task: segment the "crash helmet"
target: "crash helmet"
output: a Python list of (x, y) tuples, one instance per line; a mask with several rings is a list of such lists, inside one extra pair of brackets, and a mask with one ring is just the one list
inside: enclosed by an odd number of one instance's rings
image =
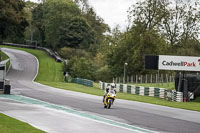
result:
[(111, 85), (111, 89), (114, 89), (115, 88), (115, 84), (113, 83), (111, 83), (110, 87)]

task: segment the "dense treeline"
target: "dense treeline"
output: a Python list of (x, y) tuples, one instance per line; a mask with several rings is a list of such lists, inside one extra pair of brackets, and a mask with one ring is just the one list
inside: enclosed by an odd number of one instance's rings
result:
[(2, 44), (3, 40), (7, 38), (13, 38), (16, 40), (20, 39), (19, 38), (23, 37), (23, 32), (28, 24), (26, 20), (25, 12), (24, 11), (25, 3), (21, 0), (0, 0), (0, 44)]
[(200, 17), (199, 0), (145, 0), (141, 0), (135, 4), (131, 5), (128, 14), (129, 25), (127, 27), (125, 32), (121, 32), (118, 27), (111, 30), (108, 25), (104, 23), (103, 19), (97, 16), (93, 8), (89, 5), (87, 0), (46, 0), (41, 3), (24, 2), (23, 0), (0, 0), (0, 39), (3, 40), (15, 42), (24, 42), (24, 40), (37, 41), (38, 45), (50, 48), (56, 51), (65, 59), (67, 59), (67, 64), (64, 65), (63, 70), (68, 72), (73, 77), (85, 78), (95, 80), (111, 81), (112, 77), (121, 76), (123, 75), (124, 63), (128, 63), (127, 70), (127, 74), (130, 75), (138, 73), (145, 73), (154, 72), (144, 70), (144, 55), (150, 55), (168, 54), (173, 55), (185, 55), (200, 56), (200, 51), (199, 35)]

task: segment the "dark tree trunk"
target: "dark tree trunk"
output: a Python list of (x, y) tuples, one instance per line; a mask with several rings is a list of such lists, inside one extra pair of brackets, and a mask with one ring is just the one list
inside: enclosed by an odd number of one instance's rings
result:
[(4, 36), (0, 35), (0, 45), (4, 44), (3, 43), (3, 37)]

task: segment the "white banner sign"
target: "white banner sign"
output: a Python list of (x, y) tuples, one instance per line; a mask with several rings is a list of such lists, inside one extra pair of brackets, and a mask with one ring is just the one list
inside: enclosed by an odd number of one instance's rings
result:
[(187, 71), (200, 71), (200, 57), (196, 57), (184, 56), (173, 56), (163, 55), (159, 55), (159, 62), (158, 69), (161, 70), (170, 70)]

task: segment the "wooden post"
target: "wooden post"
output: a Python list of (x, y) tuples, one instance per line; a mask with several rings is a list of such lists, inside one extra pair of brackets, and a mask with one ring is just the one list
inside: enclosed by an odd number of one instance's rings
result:
[(168, 83), (169, 82), (168, 75), (166, 72), (166, 82)]
[(133, 75), (131, 75), (131, 83), (133, 83)]
[(137, 74), (136, 73), (136, 84), (139, 83), (137, 82), (138, 78)]
[(146, 73), (146, 83), (148, 83), (148, 75)]

